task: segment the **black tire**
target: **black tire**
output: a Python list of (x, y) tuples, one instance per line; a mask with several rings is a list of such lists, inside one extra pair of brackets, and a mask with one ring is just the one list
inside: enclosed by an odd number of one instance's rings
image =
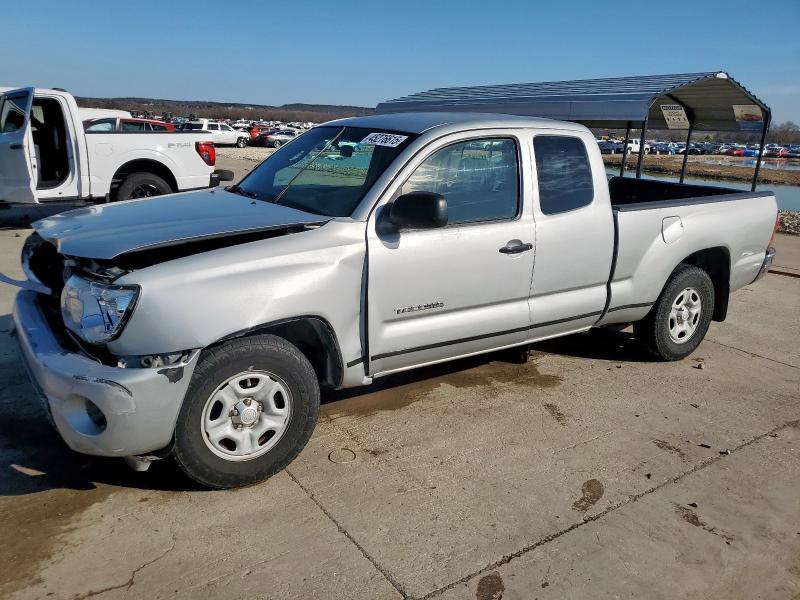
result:
[[(695, 266), (681, 263), (672, 273), (654, 306), (644, 319), (634, 324), (634, 332), (638, 340), (651, 353), (666, 361), (680, 360), (691, 354), (702, 341), (708, 330), (713, 314), (715, 298), (713, 284), (708, 274), (703, 270)], [(697, 291), (701, 304), (700, 313), (692, 333), (682, 342), (675, 342), (670, 334), (671, 312), (673, 304), (687, 287)]]
[(236, 146), (240, 148), (242, 148), (247, 147), (248, 143), (247, 139), (243, 137), (239, 137), (237, 140)]
[(173, 191), (168, 183), (160, 177), (154, 174), (146, 172), (138, 172), (127, 175), (117, 190), (115, 199), (119, 201), (152, 197), (173, 193)]
[[(310, 437), (318, 419), (320, 402), (318, 381), (310, 363), (296, 347), (280, 337), (268, 334), (235, 339), (203, 352), (194, 372), (176, 423), (172, 456), (177, 465), (187, 476), (206, 487), (224, 489), (249, 485), (266, 479), (286, 467), (303, 449)], [(236, 461), (223, 458), (214, 453), (206, 442), (202, 425), (203, 411), (208, 399), (228, 378), (253, 369), (268, 371), (283, 380), (291, 396), (291, 416), (285, 431), (277, 444), (264, 454), (248, 460)]]
[(280, 140), (275, 140), (272, 145), (273, 147), (273, 148), (277, 149), (281, 147), (282, 144)]

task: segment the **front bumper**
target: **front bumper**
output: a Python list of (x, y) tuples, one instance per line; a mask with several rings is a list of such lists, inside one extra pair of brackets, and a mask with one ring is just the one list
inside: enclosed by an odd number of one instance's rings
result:
[[(179, 411), (199, 355), (195, 351), (186, 362), (160, 369), (122, 368), (103, 365), (84, 355), (69, 350), (60, 345), (38, 304), (36, 292), (22, 290), (17, 295), (14, 308), (14, 319), (20, 352), (34, 387), (44, 400), (59, 433), (71, 448), (81, 453), (105, 456), (127, 456), (148, 454), (164, 448), (170, 443)], [(98, 425), (97, 413), (90, 404), (101, 410), (106, 426)], [(93, 420), (87, 407), (93, 412)]]
[(769, 246), (766, 251), (765, 256), (760, 269), (757, 275), (754, 280), (754, 282), (762, 278), (768, 271), (773, 262), (776, 252), (775, 247)]

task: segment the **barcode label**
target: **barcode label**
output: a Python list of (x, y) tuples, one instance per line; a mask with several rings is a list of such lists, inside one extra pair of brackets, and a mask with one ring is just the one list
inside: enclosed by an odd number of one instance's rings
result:
[(385, 133), (380, 133), (376, 132), (370, 134), (361, 141), (361, 145), (371, 145), (391, 147), (396, 147), (406, 140), (408, 136)]

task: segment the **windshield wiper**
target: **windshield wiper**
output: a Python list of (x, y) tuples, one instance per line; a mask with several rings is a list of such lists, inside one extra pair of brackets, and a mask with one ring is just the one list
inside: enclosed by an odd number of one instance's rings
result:
[(259, 199), (256, 193), (242, 188), (237, 184), (225, 188), (226, 191), (237, 194), (254, 199)]

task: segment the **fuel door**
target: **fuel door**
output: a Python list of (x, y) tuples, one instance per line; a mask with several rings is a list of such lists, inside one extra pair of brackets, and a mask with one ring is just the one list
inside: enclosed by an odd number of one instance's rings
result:
[(680, 217), (678, 216), (671, 216), (669, 217), (665, 217), (662, 222), (662, 237), (664, 242), (668, 245), (673, 243), (679, 239), (683, 234), (684, 230), (684, 226)]

